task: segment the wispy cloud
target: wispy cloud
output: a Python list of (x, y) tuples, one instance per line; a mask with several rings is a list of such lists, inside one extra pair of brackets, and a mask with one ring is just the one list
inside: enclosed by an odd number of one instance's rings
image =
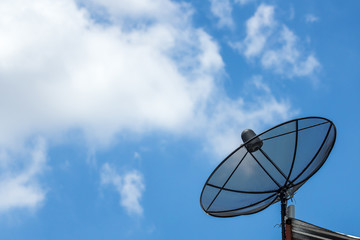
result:
[(309, 77), (313, 76), (320, 66), (319, 62), (316, 58), (313, 53), (305, 53), (301, 47), (298, 37), (285, 25), (275, 20), (274, 13), (275, 8), (269, 5), (261, 4), (257, 9), (255, 13), (246, 23), (246, 32), (247, 34), (244, 40), (239, 42), (230, 43), (231, 46), (236, 49), (248, 59), (250, 60), (259, 59), (262, 66), (265, 68), (289, 78), (305, 76)]
[(274, 19), (274, 8), (275, 7), (261, 4), (258, 8), (254, 15), (249, 19), (247, 20), (246, 25), (246, 29), (247, 35), (242, 44), (243, 52), (246, 57), (249, 58), (257, 56), (263, 52), (264, 48), (269, 37), (273, 32), (276, 23)]
[(144, 180), (142, 174), (138, 171), (134, 170), (127, 172), (122, 175), (119, 175), (114, 168), (107, 163), (105, 163), (102, 167), (100, 174), (101, 178), (101, 183), (104, 185), (113, 185), (118, 193), (120, 197), (120, 205), (125, 208), (125, 209), (129, 215), (135, 215), (139, 216), (143, 215), (143, 208), (140, 203), (141, 198), (143, 193), (145, 189), (145, 185)]
[(247, 128), (251, 128), (257, 131), (261, 130), (261, 126), (267, 125), (287, 119), (296, 113), (295, 111), (291, 110), (291, 104), (285, 99), (278, 99), (272, 94), (271, 90), (261, 76), (253, 76), (249, 82), (248, 87), (244, 89), (245, 94), (247, 89), (250, 93), (246, 94), (250, 99), (240, 98), (233, 100), (228, 98), (216, 99), (217, 104), (214, 104), (210, 115), (202, 126), (206, 128), (206, 135), (207, 150), (216, 153), (218, 157), (224, 157), (242, 142), (241, 137), (241, 131)]
[(238, 4), (243, 5), (253, 2), (257, 1), (255, 0), (234, 0), (235, 2), (236, 3), (240, 3)]
[(312, 14), (307, 14), (305, 17), (305, 21), (309, 23), (311, 23), (319, 21), (319, 18), (316, 16)]
[(13, 209), (35, 209), (41, 205), (45, 198), (45, 191), (37, 179), (44, 170), (46, 166), (46, 149), (44, 139), (38, 138), (33, 148), (29, 149), (23, 149), (20, 153), (3, 150), (0, 159), (1, 166), (0, 170), (2, 174), (0, 181), (0, 212), (6, 212)]
[(213, 14), (213, 15), (217, 17), (219, 21), (218, 22), (219, 27), (230, 27), (230, 28), (234, 26), (234, 23), (232, 17), (232, 5), (230, 1), (228, 0), (210, 0), (211, 6), (211, 11)]
[(294, 33), (289, 30), (285, 25), (280, 32), (279, 41), (281, 43), (281, 47), (277, 49), (270, 49), (265, 51), (261, 59), (261, 62), (264, 67), (268, 69), (273, 69), (277, 73), (291, 77), (294, 76), (308, 76), (314, 73), (314, 72), (320, 65), (316, 58), (311, 54), (307, 56), (303, 56), (300, 51), (297, 47), (297, 38)]

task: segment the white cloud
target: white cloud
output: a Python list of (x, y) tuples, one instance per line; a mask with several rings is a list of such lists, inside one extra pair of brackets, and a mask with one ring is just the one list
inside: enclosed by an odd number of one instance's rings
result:
[(246, 25), (246, 31), (247, 35), (243, 42), (243, 52), (246, 57), (249, 58), (257, 56), (262, 53), (268, 38), (272, 33), (276, 23), (274, 19), (274, 7), (262, 4), (258, 8), (255, 13), (251, 18), (247, 20)]
[[(46, 151), (44, 139), (38, 139), (33, 149), (24, 149), (21, 153), (5, 152), (3, 151), (0, 160), (1, 165), (0, 169), (2, 173), (0, 180), (0, 213), (2, 213), (12, 209), (24, 208), (29, 209), (34, 209), (40, 206), (43, 202), (45, 198), (45, 193), (37, 179), (39, 175), (43, 172), (46, 165)], [(24, 158), (22, 162), (23, 166), (19, 166), (18, 162), (12, 161), (17, 158)]]
[(302, 50), (297, 36), (286, 26), (277, 22), (274, 17), (274, 7), (269, 5), (262, 4), (258, 8), (255, 13), (246, 23), (246, 32), (247, 34), (244, 40), (240, 42), (231, 43), (230, 45), (250, 60), (258, 58), (265, 69), (271, 70), (286, 77), (313, 76), (320, 65), (320, 64), (313, 54), (307, 54)]
[(312, 54), (306, 57), (301, 54), (300, 50), (296, 47), (297, 39), (294, 33), (289, 30), (286, 26), (284, 26), (280, 33), (279, 40), (282, 46), (281, 48), (272, 50), (272, 49), (265, 51), (261, 59), (261, 62), (264, 67), (268, 69), (272, 69), (276, 72), (280, 74), (286, 75), (290, 77), (295, 76), (307, 76), (312, 74), (320, 65), (316, 58)]
[(189, 26), (179, 27), (159, 22), (140, 29), (121, 31), (122, 25), (104, 26), (93, 22), (83, 9), (78, 9), (72, 1), (58, 1), (38, 0), (24, 3), (20, 9), (13, 1), (2, 1), (2, 9), (7, 13), (1, 15), (2, 53), (0, 58), (1, 92), (0, 96), (2, 104), (1, 109), (5, 116), (0, 119), (0, 127), (3, 133), (0, 138), (0, 144), (9, 143), (9, 138), (16, 141), (30, 135), (35, 131), (49, 133), (60, 132), (73, 128), (81, 128), (91, 140), (99, 139), (106, 142), (116, 132), (124, 129), (142, 132), (150, 128), (173, 130), (177, 129), (190, 119), (197, 105), (208, 97), (214, 86), (214, 74), (222, 68), (223, 64), (216, 45), (206, 33), (201, 30), (194, 29)]
[(317, 22), (319, 19), (318, 17), (312, 14), (307, 14), (305, 17), (305, 21), (309, 23)]
[(102, 166), (101, 173), (101, 183), (104, 185), (109, 185), (107, 184), (113, 185), (116, 189), (120, 196), (120, 202), (121, 206), (125, 208), (129, 215), (136, 215), (140, 216), (143, 215), (143, 208), (140, 203), (142, 196), (143, 191), (145, 190), (145, 186), (143, 177), (141, 173), (135, 170), (127, 172), (122, 176), (117, 173), (107, 162)]
[(229, 0), (210, 0), (211, 6), (211, 11), (219, 20), (218, 24), (220, 28), (221, 27), (233, 27), (234, 23), (232, 17), (232, 6)]
[[(7, 152), (15, 151), (38, 134), (48, 141), (61, 139), (66, 140), (66, 134), (74, 130), (82, 134), (93, 150), (100, 146), (109, 144), (122, 131), (140, 134), (161, 131), (182, 135), (194, 135), (201, 138), (212, 137), (211, 141), (215, 152), (222, 152), (225, 136), (242, 124), (268, 122), (278, 117), (285, 117), (290, 105), (273, 97), (270, 92), (263, 92), (255, 102), (245, 101), (241, 98), (234, 100), (228, 98), (224, 93), (219, 79), (224, 70), (224, 66), (217, 43), (205, 31), (193, 27), (190, 18), (192, 11), (190, 6), (166, 0), (102, 1), (82, 2), (81, 8), (72, 0), (2, 0), (0, 4), (0, 96), (0, 148)], [(45, 192), (36, 180), (41, 168), (35, 171), (31, 167), (23, 173), (15, 174), (5, 167), (1, 173), (1, 189), (18, 189), (23, 201), (30, 201), (22, 204), (14, 197), (9, 197), (5, 209), (18, 207), (37, 206), (44, 201)], [(252, 37), (258, 36), (264, 24), (271, 24), (271, 9), (263, 5), (264, 12), (259, 14), (260, 22), (250, 22), (250, 26), (260, 25)], [(122, 176), (122, 186), (130, 191), (138, 182), (136, 175)], [(137, 196), (136, 191), (128, 197), (123, 192), (124, 206), (133, 201), (131, 196)], [(99, 15), (94, 9), (103, 9), (105, 16), (109, 21), (98, 19)], [(303, 68), (310, 73), (313, 60), (309, 59)], [(23, 165), (24, 159), (11, 158), (14, 165)], [(256, 40), (248, 40), (250, 45)], [(170, 9), (165, 13), (164, 6)]]

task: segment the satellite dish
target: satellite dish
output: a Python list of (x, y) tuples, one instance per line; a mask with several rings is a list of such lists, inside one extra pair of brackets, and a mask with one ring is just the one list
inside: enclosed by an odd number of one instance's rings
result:
[(287, 200), (291, 198), (302, 185), (321, 168), (332, 150), (336, 137), (336, 127), (330, 120), (319, 117), (307, 117), (289, 121), (276, 126), (257, 135), (250, 129), (244, 130), (242, 134), (243, 144), (236, 149), (218, 165), (207, 180), (203, 188), (200, 199), (202, 209), (209, 215), (217, 217), (231, 217), (256, 213), (266, 208), (276, 202), (281, 201), (283, 233), (284, 239), (284, 222)]

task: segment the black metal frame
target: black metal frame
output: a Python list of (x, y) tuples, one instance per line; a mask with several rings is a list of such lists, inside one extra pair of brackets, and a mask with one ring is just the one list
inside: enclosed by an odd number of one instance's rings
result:
[(284, 191), (281, 191), (279, 195), (281, 203), (281, 221), (282, 235), (282, 239), (285, 240), (286, 240), (286, 236), (285, 221), (287, 205), (287, 201), (286, 194)]
[(247, 154), (248, 153), (245, 153), (241, 160), (239, 162), (230, 175), (225, 182), (216, 195), (212, 201), (207, 208), (207, 212), (208, 210), (216, 199), (220, 193), (224, 188), (227, 183), (230, 179), (239, 166), (245, 158)]
[[(287, 200), (292, 196), (288, 196), (288, 191), (292, 189), (296, 191), (300, 187), (312, 176), (320, 169), (328, 157), (334, 145), (336, 138), (336, 127), (330, 120), (320, 117), (307, 117), (291, 120), (275, 126), (253, 137), (237, 148), (220, 163), (211, 174), (207, 180), (202, 190), (200, 200), (200, 204), (203, 210), (209, 215), (219, 217), (233, 217), (243, 215), (253, 214), (265, 209), (277, 201), (281, 201), (282, 228), (283, 236), (285, 238), (285, 228), (284, 221), (286, 214), (286, 208)], [(272, 130), (280, 127), (295, 121), (295, 130), (262, 139), (264, 141), (289, 134), (294, 133), (296, 134), (295, 138), (294, 151), (293, 157), (289, 172), (287, 176), (266, 153), (266, 152), (260, 149), (261, 154), (270, 162), (285, 179), (285, 183), (282, 185), (277, 182), (261, 164), (253, 154), (253, 153), (247, 151), (221, 187), (210, 183), (209, 182), (215, 172), (232, 156), (252, 140), (265, 134)], [(278, 187), (278, 189), (263, 191), (243, 191), (226, 188), (225, 186), (247, 155), (249, 153), (257, 163)], [(294, 167), (298, 146), (298, 133), (303, 130), (310, 128), (319, 126), (324, 124), (329, 124), (329, 127), (325, 136), (319, 148), (314, 156), (306, 166), (294, 179), (290, 180), (291, 175)], [(240, 193), (253, 194), (260, 194), (269, 193), (270, 195), (259, 201), (243, 207), (235, 209), (218, 211), (213, 211), (209, 210), (216, 199), (223, 190)], [(295, 184), (295, 183), (313, 163), (322, 149), (327, 140), (332, 129), (334, 130), (334, 140), (329, 150), (324, 157), (324, 159), (319, 165), (315, 167), (313, 171), (301, 181)], [(201, 201), (206, 186), (220, 189), (207, 208), (205, 209)], [(306, 119), (319, 119), (324, 120), (324, 122), (305, 127), (299, 129), (299, 122)], [(241, 213), (235, 213), (238, 211), (258, 205), (259, 209)], [(234, 211), (234, 215), (220, 216), (216, 214), (223, 213), (230, 213)], [(259, 205), (260, 204), (272, 198), (274, 199), (263, 206)]]

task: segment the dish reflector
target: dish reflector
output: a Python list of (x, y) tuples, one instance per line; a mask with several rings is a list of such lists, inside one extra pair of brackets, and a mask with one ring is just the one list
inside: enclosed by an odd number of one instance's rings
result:
[(280, 200), (280, 194), (285, 194), (286, 199), (292, 197), (299, 188), (313, 175), (317, 172), (326, 160), (332, 149), (336, 138), (336, 130), (334, 124), (328, 119), (317, 117), (309, 117), (292, 120), (276, 126), (258, 135), (253, 134), (246, 129), (245, 136), (245, 142), (222, 161), (209, 177), (203, 188), (200, 199), (202, 209), (208, 214), (218, 217), (229, 217), (256, 213), (266, 208), (272, 204)]

